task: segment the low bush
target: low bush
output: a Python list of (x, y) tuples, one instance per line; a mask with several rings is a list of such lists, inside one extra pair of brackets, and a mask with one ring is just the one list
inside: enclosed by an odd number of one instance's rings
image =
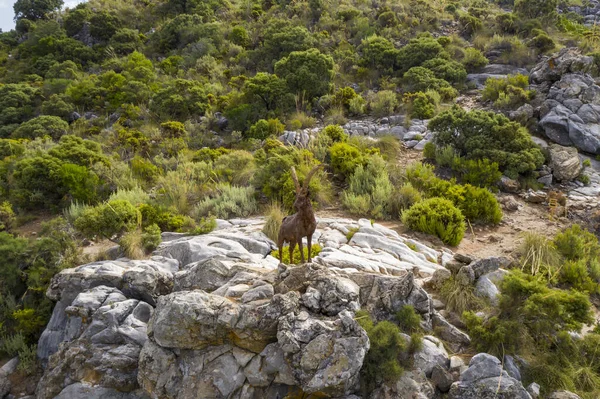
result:
[(152, 224), (147, 226), (143, 229), (142, 240), (142, 245), (145, 251), (149, 253), (155, 250), (160, 244), (162, 240), (161, 235), (161, 231), (160, 227), (156, 224)]
[(277, 119), (271, 119), (267, 120), (261, 119), (252, 126), (250, 128), (245, 137), (254, 139), (263, 140), (271, 136), (278, 136), (282, 134), (285, 128), (285, 126)]
[(503, 110), (511, 110), (516, 109), (530, 101), (533, 96), (533, 92), (526, 90), (529, 84), (527, 76), (518, 74), (519, 75), (510, 75), (506, 78), (489, 78), (486, 82), (485, 86), (482, 92), (482, 100), (493, 102), (496, 108)]
[(347, 179), (354, 173), (358, 166), (364, 164), (365, 160), (359, 148), (349, 143), (338, 142), (332, 145), (329, 150), (331, 167), (335, 173)]
[(397, 97), (395, 93), (389, 90), (383, 90), (376, 93), (372, 93), (369, 97), (368, 103), (371, 110), (374, 116), (379, 117), (389, 116), (394, 113), (399, 104)]
[(465, 49), (464, 56), (461, 61), (464, 66), (468, 72), (474, 72), (486, 66), (490, 61), (477, 49), (473, 47), (468, 47), (470, 48)]
[(403, 305), (397, 313), (396, 311), (395, 317), (398, 323), (401, 330), (406, 333), (411, 334), (421, 331), (421, 324), (422, 318), (416, 311), (412, 305)]
[(254, 197), (254, 187), (245, 187), (231, 186), (228, 184), (219, 184), (216, 188), (213, 194), (210, 195), (197, 204), (194, 210), (194, 214), (198, 216), (211, 216), (222, 219), (227, 219), (235, 217), (247, 217), (253, 214), (257, 211), (257, 203)]
[(454, 206), (452, 202), (443, 198), (431, 198), (414, 204), (409, 210), (404, 212), (402, 216), (402, 220), (410, 229), (423, 232), (437, 236), (445, 243), (452, 246), (458, 245), (462, 239), (466, 230), (466, 226), (462, 212)]
[(399, 327), (391, 322), (387, 321), (383, 321), (375, 324), (371, 319), (369, 314), (363, 310), (356, 313), (356, 319), (361, 326), (367, 333), (370, 343), (370, 348), (365, 357), (361, 371), (361, 379), (364, 383), (364, 389), (368, 392), (372, 391), (375, 387), (382, 383), (387, 383), (395, 381), (400, 377), (403, 371), (399, 361), (400, 354), (406, 349), (406, 344), (400, 334), (401, 332)]
[(440, 289), (440, 295), (445, 303), (448, 310), (462, 314), (466, 311), (477, 311), (485, 307), (485, 301), (475, 295), (475, 287), (471, 285), (465, 286), (459, 283), (453, 275), (452, 277), (446, 281), (445, 281)]
[(365, 214), (377, 219), (384, 219), (389, 217), (390, 204), (390, 200), (393, 190), (385, 165), (385, 161), (378, 155), (369, 157), (366, 166), (360, 165), (356, 168), (354, 174), (348, 179), (349, 187), (343, 194), (342, 199), (343, 204), (351, 213), (364, 216)]
[(508, 176), (515, 178), (521, 175), (530, 174), (544, 163), (544, 157), (539, 147), (533, 142), (529, 133), (524, 127), (502, 115), (493, 112), (479, 111), (466, 111), (459, 107), (454, 107), (450, 110), (443, 112), (432, 119), (429, 124), (429, 129), (435, 133), (434, 142), (438, 147), (451, 146), (463, 157), (467, 159), (487, 159), (498, 164), (498, 169)]
[[(429, 119), (433, 117), (439, 104), (440, 97), (438, 93), (433, 91), (429, 91), (426, 93), (422, 92), (406, 93), (403, 98), (403, 103), (407, 105), (408, 112), (412, 118), (423, 119)], [(437, 94), (437, 98), (434, 94), (433, 93)]]
[(214, 217), (209, 217), (205, 218), (200, 218), (194, 227), (187, 232), (191, 235), (200, 235), (207, 234), (211, 232), (217, 228), (217, 224)]
[(395, 190), (392, 196), (390, 204), (390, 212), (393, 217), (399, 217), (403, 211), (408, 209), (418, 202), (422, 200), (422, 196), (421, 192), (416, 189), (410, 182), (403, 184), (400, 188)]
[(327, 125), (322, 131), (322, 133), (326, 135), (330, 138), (333, 143), (341, 142), (345, 142), (348, 141), (348, 136), (344, 131), (342, 127), (338, 125)]
[(280, 228), (282, 223), (283, 219), (286, 215), (283, 208), (280, 203), (276, 202), (272, 202), (268, 208), (265, 223), (262, 230), (265, 235), (273, 241), (277, 243)]
[(0, 231), (6, 231), (10, 232), (15, 225), (16, 221), (16, 217), (12, 208), (12, 206), (9, 201), (5, 201), (0, 204)]
[(75, 228), (84, 236), (92, 239), (98, 236), (104, 238), (117, 242), (123, 234), (135, 230), (141, 223), (141, 215), (137, 208), (127, 201), (123, 200), (113, 200), (94, 207), (86, 208), (78, 218), (74, 222)]
[[(287, 245), (282, 248), (283, 254), (282, 263), (286, 264), (290, 264), (289, 250), (289, 246)], [(300, 264), (301, 260), (300, 248), (297, 244), (294, 249), (293, 256), (294, 264)], [(316, 257), (320, 253), (322, 249), (320, 245), (313, 242), (311, 248), (311, 254), (312, 258)], [(279, 259), (280, 253), (280, 249), (271, 251), (271, 255), (277, 259)], [(304, 244), (303, 249), (304, 259), (307, 260), (308, 258), (308, 247)]]

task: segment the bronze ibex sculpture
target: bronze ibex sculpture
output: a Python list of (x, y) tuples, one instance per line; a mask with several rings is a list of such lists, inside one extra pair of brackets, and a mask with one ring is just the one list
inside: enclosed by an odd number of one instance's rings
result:
[(300, 186), (296, 172), (294, 167), (291, 168), (291, 175), (295, 185), (296, 193), (296, 198), (294, 203), (294, 207), (297, 211), (294, 215), (288, 216), (283, 219), (279, 232), (278, 239), (278, 244), (280, 259), (282, 263), (283, 255), (283, 246), (284, 242), (289, 242), (290, 265), (293, 263), (293, 252), (297, 243), (300, 250), (302, 263), (305, 263), (302, 238), (307, 236), (308, 258), (308, 262), (311, 262), (311, 251), (312, 237), (317, 227), (317, 223), (309, 196), (309, 184), (312, 177), (322, 165), (318, 165), (311, 170), (306, 177), (303, 186)]

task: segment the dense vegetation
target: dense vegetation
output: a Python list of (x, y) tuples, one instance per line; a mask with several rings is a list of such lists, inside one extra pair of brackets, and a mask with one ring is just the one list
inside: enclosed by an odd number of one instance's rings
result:
[[(538, 55), (575, 39), (585, 51), (597, 51), (597, 29), (584, 27), (576, 16), (555, 13), (556, 2), (517, 0), (513, 12), (504, 12), (496, 2), (477, 0), (438, 1), (408, 0), (373, 2), (358, 0), (299, 0), (159, 1), (93, 0), (62, 11), (62, 0), (18, 0), (15, 4), (16, 30), (0, 33), (0, 245), (5, 263), (0, 270), (0, 353), (28, 357), (50, 314), (51, 305), (44, 294), (53, 274), (87, 259), (77, 250), (83, 239), (115, 241), (129, 257), (143, 257), (159, 245), (162, 230), (203, 234), (215, 228), (215, 218), (244, 217), (260, 212), (266, 204), (273, 204), (265, 231), (272, 239), (284, 213), (292, 210), (294, 198), (290, 166), (295, 166), (301, 181), (315, 164), (327, 164), (311, 181), (310, 192), (316, 206), (339, 201), (347, 211), (361, 217), (404, 220), (410, 228), (436, 234), (448, 245), (458, 245), (468, 223), (498, 224), (503, 216), (492, 191), (502, 172), (514, 178), (530, 178), (545, 160), (525, 128), (499, 114), (481, 111), (467, 112), (449, 105), (466, 88), (466, 75), (486, 65), (490, 59), (519, 66), (531, 65)], [(340, 127), (350, 117), (382, 117), (403, 111), (413, 118), (433, 118), (430, 127), (438, 136), (425, 154), (441, 168), (451, 167), (455, 180), (438, 179), (430, 165), (416, 164), (403, 171), (396, 165), (402, 146), (393, 136), (370, 140), (347, 136)], [(522, 77), (505, 82), (488, 82), (485, 98), (500, 109), (514, 108), (531, 98)], [(306, 148), (285, 147), (277, 138), (283, 131), (314, 127), (323, 127)], [(590, 292), (588, 280), (582, 276), (582, 259), (572, 259), (560, 278)], [(20, 238), (19, 229), (33, 214), (52, 219), (35, 239)], [(385, 344), (374, 340), (373, 367), (386, 352)], [(381, 323), (366, 328), (373, 336), (395, 328)], [(464, 134), (459, 141), (449, 133), (458, 129)], [(512, 0), (499, 5), (513, 7)]]

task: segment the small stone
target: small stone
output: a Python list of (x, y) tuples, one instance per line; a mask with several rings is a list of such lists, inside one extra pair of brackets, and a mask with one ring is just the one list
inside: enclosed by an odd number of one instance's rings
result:
[(540, 396), (540, 385), (534, 382), (533, 382), (526, 388), (527, 392), (531, 395), (532, 399), (538, 399)]
[(462, 286), (468, 286), (473, 284), (475, 280), (475, 273), (473, 269), (469, 266), (463, 266), (458, 272), (456, 277), (456, 281)]
[(454, 259), (465, 264), (470, 264), (475, 258), (473, 255), (460, 253), (455, 253), (454, 255)]
[(434, 384), (440, 391), (440, 392), (445, 393), (449, 391), (452, 384), (454, 382), (452, 376), (449, 372), (439, 365), (435, 365), (432, 370), (431, 379)]

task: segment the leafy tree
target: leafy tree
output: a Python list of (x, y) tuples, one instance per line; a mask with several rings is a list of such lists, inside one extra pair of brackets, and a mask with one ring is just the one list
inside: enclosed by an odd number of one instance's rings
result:
[(288, 87), (292, 92), (300, 94), (305, 93), (307, 99), (311, 99), (326, 94), (330, 90), (334, 64), (332, 57), (322, 54), (318, 49), (311, 49), (306, 51), (297, 51), (292, 53), (275, 64), (275, 71), (277, 75), (286, 80)]
[(60, 9), (64, 3), (63, 0), (17, 0), (13, 6), (16, 20), (23, 19), (27, 19), (33, 21), (46, 18), (51, 13)]
[(72, 201), (89, 204), (95, 202), (96, 197), (97, 195), (96, 190), (99, 184), (99, 178), (95, 173), (87, 169), (86, 167), (68, 163), (62, 165), (59, 171), (59, 175), (62, 180), (62, 183), (70, 195)]
[(40, 90), (23, 83), (11, 84), (0, 85), (0, 131), (4, 137), (11, 133), (18, 125), (31, 117), (40, 97)]
[(13, 132), (12, 137), (17, 138), (33, 139), (40, 137), (49, 136), (54, 139), (57, 140), (66, 133), (69, 127), (68, 123), (56, 116), (40, 116), (23, 123)]
[(558, 4), (558, 0), (515, 0), (514, 11), (516, 14), (526, 18), (534, 19), (535, 18), (551, 18), (556, 16), (556, 11)]
[(293, 52), (307, 50), (313, 47), (314, 42), (308, 30), (303, 26), (294, 26), (289, 21), (283, 20), (270, 20), (268, 26), (265, 30), (264, 34), (263, 47), (265, 51), (270, 59), (277, 60), (288, 55)]
[(125, 28), (121, 28), (116, 31), (111, 37), (109, 43), (114, 50), (117, 54), (124, 55), (129, 54), (142, 48), (142, 40), (138, 31), (133, 29)]
[(539, 168), (544, 163), (544, 156), (525, 128), (501, 114), (477, 110), (468, 112), (461, 108), (456, 106), (449, 110), (440, 114), (430, 121), (429, 128), (436, 133), (434, 140), (435, 144), (442, 147), (450, 145), (462, 156), (468, 159), (482, 159), (486, 158), (497, 163), (501, 171), (508, 175), (515, 177), (519, 174), (527, 174)]
[(400, 72), (403, 73), (413, 67), (420, 66), (427, 61), (437, 58), (448, 58), (448, 54), (444, 50), (442, 45), (435, 39), (432, 36), (428, 35), (410, 40), (408, 44), (400, 49), (397, 56), (397, 64), (400, 68)]
[(258, 102), (264, 110), (260, 115), (265, 117), (268, 112), (278, 110), (286, 110), (293, 101), (292, 95), (288, 93), (287, 88), (286, 81), (273, 74), (260, 72), (246, 81), (243, 88), (244, 95), (249, 103)]
[(88, 22), (93, 12), (89, 8), (87, 3), (79, 3), (75, 8), (70, 10), (65, 16), (64, 19), (63, 26), (68, 36), (72, 37), (76, 35), (81, 32), (85, 23)]
[(176, 79), (165, 84), (152, 98), (150, 105), (151, 110), (163, 118), (168, 120), (168, 118), (180, 121), (184, 121), (192, 117), (200, 118), (209, 108), (207, 90), (199, 83), (194, 81), (182, 79)]
[(48, 154), (60, 160), (78, 165), (90, 167), (96, 163), (110, 164), (108, 158), (103, 154), (102, 149), (99, 143), (90, 140), (86, 140), (76, 136), (70, 135), (66, 135), (60, 138), (58, 145), (49, 150)]
[(420, 67), (414, 67), (408, 70), (404, 75), (404, 80), (410, 91), (417, 92), (419, 91), (424, 92), (428, 90), (439, 90), (450, 86), (448, 82), (442, 79), (436, 77), (434, 72), (427, 68), (419, 66)]
[(396, 60), (398, 56), (398, 51), (389, 40), (380, 36), (374, 35), (362, 40), (361, 44), (358, 49), (361, 54), (361, 64), (367, 67), (376, 69), (382, 72), (391, 71), (396, 64)]
[(46, 155), (39, 156), (21, 159), (15, 163), (13, 174), (12, 172), (10, 194), (11, 202), (17, 206), (26, 209), (34, 209), (39, 206), (54, 207), (61, 202), (66, 191), (63, 185), (60, 176), (60, 171), (62, 163), (59, 159)]
[(69, 100), (64, 96), (53, 94), (49, 99), (42, 104), (42, 112), (46, 115), (59, 117), (67, 122), (70, 119), (74, 109), (74, 106), (66, 101), (64, 100)]

